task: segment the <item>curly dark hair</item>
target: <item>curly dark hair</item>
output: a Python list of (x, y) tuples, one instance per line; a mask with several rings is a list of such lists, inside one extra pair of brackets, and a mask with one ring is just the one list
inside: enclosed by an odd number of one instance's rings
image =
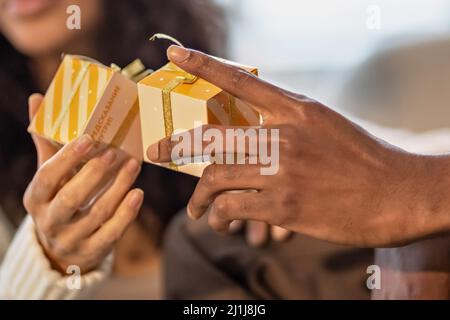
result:
[[(225, 47), (224, 20), (220, 9), (206, 0), (127, 0), (105, 0), (104, 9), (105, 15), (95, 45), (96, 59), (107, 65), (114, 63), (124, 66), (136, 58), (140, 58), (146, 66), (155, 69), (163, 65), (166, 61), (165, 51), (168, 43), (164, 41), (148, 43), (148, 37), (157, 32), (167, 33), (182, 41), (185, 45), (203, 51), (223, 56)], [(15, 226), (20, 223), (25, 214), (22, 204), (22, 196), (27, 185), (34, 174), (36, 161), (34, 146), (26, 130), (28, 123), (27, 98), (32, 92), (39, 92), (28, 67), (28, 58), (19, 52), (0, 33), (0, 194), (0, 205)], [(136, 184), (146, 191), (146, 206), (152, 209), (164, 224), (179, 210), (184, 207), (195, 185), (197, 179), (154, 166), (145, 165)]]

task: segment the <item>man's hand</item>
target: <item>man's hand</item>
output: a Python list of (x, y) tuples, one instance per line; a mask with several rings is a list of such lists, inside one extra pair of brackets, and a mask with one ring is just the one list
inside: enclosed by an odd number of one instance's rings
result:
[[(173, 46), (168, 49), (169, 58), (181, 68), (210, 82), (252, 105), (263, 117), (263, 128), (278, 128), (280, 133), (279, 146), (280, 161), (278, 174), (269, 176), (260, 175), (260, 165), (242, 165), (212, 164), (206, 168), (188, 205), (188, 212), (192, 218), (197, 219), (208, 212), (210, 225), (219, 232), (226, 232), (232, 220), (252, 220), (261, 221), (318, 238), (341, 244), (372, 247), (397, 245), (449, 230), (448, 203), (450, 189), (447, 182), (450, 171), (449, 157), (431, 157), (414, 155), (394, 147), (374, 137), (342, 116), (316, 101), (301, 95), (289, 92), (268, 83), (243, 70), (220, 62), (200, 52)], [(168, 137), (149, 147), (147, 154), (152, 161), (163, 162), (171, 161), (171, 151), (175, 143)], [(246, 189), (258, 192), (229, 192)], [(214, 126), (224, 133), (226, 127)]]
[(283, 242), (289, 239), (291, 232), (288, 230), (281, 228), (277, 226), (271, 226), (266, 223), (258, 221), (250, 221), (234, 220), (230, 225), (229, 231), (233, 233), (241, 231), (243, 229), (245, 229), (245, 239), (248, 245), (254, 247), (260, 247), (266, 245), (272, 241), (277, 242)]

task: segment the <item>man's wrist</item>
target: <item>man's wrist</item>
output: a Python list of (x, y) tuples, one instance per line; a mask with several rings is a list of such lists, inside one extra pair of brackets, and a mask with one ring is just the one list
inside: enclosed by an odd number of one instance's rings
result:
[(419, 195), (422, 205), (421, 205), (423, 216), (419, 218), (419, 223), (423, 225), (425, 236), (430, 235), (430, 236), (443, 233), (450, 232), (450, 155), (443, 155), (441, 156), (421, 156), (419, 160), (422, 164), (418, 167), (421, 172), (417, 173), (420, 178), (416, 187), (421, 194)]
[(384, 228), (381, 232), (386, 246), (399, 246), (449, 231), (450, 224), (449, 220), (450, 206), (450, 156), (429, 156), (404, 153), (395, 153), (389, 164), (392, 170), (390, 178), (384, 186), (384, 199), (381, 210)]

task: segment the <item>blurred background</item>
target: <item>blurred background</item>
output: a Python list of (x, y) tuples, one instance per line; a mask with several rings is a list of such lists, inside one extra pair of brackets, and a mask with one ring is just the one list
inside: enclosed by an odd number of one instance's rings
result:
[(230, 29), (230, 40), (229, 51), (231, 59), (259, 66), (261, 76), (282, 86), (313, 97), (345, 113), (350, 113), (385, 125), (420, 131), (449, 126), (450, 122), (450, 112), (448, 107), (450, 71), (450, 0), (423, 1), (419, 0), (339, 0), (333, 1), (321, 0), (309, 1), (287, 0), (274, 1), (268, 0), (215, 0), (226, 9)]
[[(33, 92), (45, 92), (60, 62), (61, 53), (75, 53), (92, 57), (107, 65), (113, 62), (123, 67), (138, 56), (147, 66), (156, 69), (166, 63), (167, 42), (148, 43), (147, 39), (153, 32), (163, 32), (174, 36), (188, 46), (259, 68), (261, 77), (280, 86), (309, 96), (343, 113), (376, 135), (410, 151), (433, 153), (450, 152), (450, 0), (157, 0), (0, 0), (0, 146), (0, 208), (0, 261), (25, 214), (22, 204), (22, 194), (35, 172), (35, 148), (26, 131), (28, 124), (27, 97)], [(143, 212), (117, 245), (112, 277), (102, 287), (96, 298), (162, 298), (161, 248), (167, 227), (174, 217), (185, 205), (196, 184), (195, 179), (152, 166), (145, 166), (136, 184), (145, 189), (146, 197)], [(309, 259), (304, 259), (312, 273), (318, 273), (317, 280), (308, 273), (306, 279), (318, 287), (325, 284), (321, 298), (368, 297), (365, 287), (367, 257), (372, 261), (372, 251), (353, 252), (348, 248), (337, 248), (317, 241), (309, 243), (300, 250)], [(67, 29), (67, 7), (74, 4), (81, 6), (82, 28), (78, 30)], [(223, 9), (228, 28), (222, 31), (222, 12), (209, 5), (211, 1)], [(343, 278), (342, 274), (351, 275), (355, 279)]]

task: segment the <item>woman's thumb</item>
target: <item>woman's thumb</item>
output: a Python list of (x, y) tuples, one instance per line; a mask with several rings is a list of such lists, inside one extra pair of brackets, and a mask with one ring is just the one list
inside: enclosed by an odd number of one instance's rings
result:
[[(36, 148), (38, 160), (38, 167), (39, 167), (56, 153), (58, 149), (49, 141), (35, 134), (32, 134), (32, 138), (34, 142)], [(29, 118), (31, 122), (34, 117), (37, 113), (40, 105), (44, 97), (40, 94), (32, 94), (29, 98), (28, 102), (29, 106)]]

